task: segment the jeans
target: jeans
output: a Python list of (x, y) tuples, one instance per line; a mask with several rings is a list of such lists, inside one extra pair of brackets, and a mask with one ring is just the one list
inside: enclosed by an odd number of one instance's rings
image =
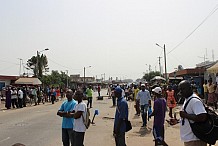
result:
[(76, 132), (75, 130), (74, 135), (75, 142), (74, 140), (74, 142), (75, 146), (84, 146), (83, 141), (84, 143), (84, 138), (85, 132)]
[(92, 106), (92, 97), (88, 97), (87, 101), (88, 99), (87, 107), (88, 107), (90, 103), (90, 109)]
[(143, 124), (143, 126), (146, 126), (147, 124), (147, 114), (149, 105), (147, 104), (143, 105), (141, 105), (141, 113)]
[(116, 146), (126, 146), (125, 139), (125, 133), (121, 133), (115, 137), (115, 140)]
[(62, 138), (63, 146), (70, 146), (70, 142), (71, 144), (71, 146), (74, 146), (74, 133), (73, 129), (62, 128)]

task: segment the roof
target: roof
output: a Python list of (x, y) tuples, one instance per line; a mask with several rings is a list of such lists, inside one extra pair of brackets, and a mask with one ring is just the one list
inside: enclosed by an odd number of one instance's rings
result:
[(210, 73), (218, 73), (218, 61), (216, 64), (206, 70)]
[[(186, 69), (182, 70), (176, 72), (176, 76), (192, 75), (197, 75), (201, 74), (205, 72), (205, 68), (194, 68), (190, 69)], [(174, 71), (172, 74), (171, 72), (169, 76), (171, 77), (174, 77), (175, 73)]]
[(3, 80), (16, 80), (20, 77), (18, 76), (12, 76), (0, 75), (0, 79)]
[(39, 85), (43, 83), (37, 78), (20, 78), (14, 82), (16, 83), (14, 84), (19, 84), (32, 85)]

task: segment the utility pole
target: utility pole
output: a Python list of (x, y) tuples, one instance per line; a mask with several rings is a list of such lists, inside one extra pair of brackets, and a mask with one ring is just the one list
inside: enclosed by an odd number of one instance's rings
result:
[(37, 51), (37, 57), (36, 70), (36, 76), (38, 79), (38, 72), (39, 64), (38, 66), (39, 58), (38, 60), (39, 55), (39, 51)]
[(85, 66), (84, 68), (84, 88), (85, 86)]
[(21, 65), (22, 61), (21, 63), (22, 59), (20, 58), (18, 58), (20, 63), (19, 66), (19, 76), (21, 76)]
[(151, 71), (151, 65), (149, 63), (149, 74)]
[(161, 73), (161, 63), (160, 59), (163, 58), (159, 56), (158, 59), (159, 57), (159, 63), (160, 75)]
[(69, 87), (68, 82), (68, 70), (66, 70), (67, 74), (67, 89)]
[(166, 54), (165, 43), (164, 46), (164, 56), (165, 68), (165, 76), (166, 82), (168, 82), (167, 75), (167, 66), (165, 65), (167, 65), (166, 61), (167, 63), (166, 58)]

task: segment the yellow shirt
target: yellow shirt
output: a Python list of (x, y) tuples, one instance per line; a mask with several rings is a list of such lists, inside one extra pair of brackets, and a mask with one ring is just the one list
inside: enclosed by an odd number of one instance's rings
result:
[(213, 84), (209, 85), (208, 83), (207, 88), (209, 93), (214, 93), (215, 91), (215, 85)]
[(139, 91), (138, 87), (137, 89), (134, 89), (134, 100), (136, 100), (136, 97)]
[(208, 91), (208, 89), (207, 84), (203, 84), (204, 93), (207, 93)]

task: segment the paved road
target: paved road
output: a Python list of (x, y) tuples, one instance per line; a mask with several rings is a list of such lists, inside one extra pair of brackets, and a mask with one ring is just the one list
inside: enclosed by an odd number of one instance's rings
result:
[[(48, 104), (38, 106), (34, 106), (21, 109), (11, 110), (0, 110), (0, 146), (10, 146), (15, 143), (22, 143), (28, 146), (62, 146), (61, 137), (61, 118), (55, 115), (60, 106), (62, 102), (56, 102), (54, 105)], [(94, 98), (94, 104), (91, 110), (91, 115), (93, 115), (94, 110), (97, 109), (99, 110), (99, 115), (95, 119), (95, 124), (90, 126), (85, 135), (85, 146), (115, 146), (114, 139), (112, 135), (113, 127), (113, 120), (115, 111), (115, 107), (111, 107), (112, 103), (112, 100), (106, 97), (104, 100), (97, 100)], [(128, 146), (150, 146), (154, 145), (152, 133), (152, 129), (153, 119), (148, 122), (148, 127), (144, 128), (141, 128), (142, 123), (141, 121), (141, 117), (135, 115), (134, 106), (134, 102), (129, 102), (129, 119), (131, 120), (133, 128), (130, 132), (127, 133), (126, 138)], [(165, 124), (165, 132), (166, 142), (171, 146), (184, 146), (180, 140), (179, 131), (179, 124), (172, 126)], [(101, 94), (106, 95), (105, 89)], [(97, 93), (95, 92), (93, 97), (97, 96)]]

